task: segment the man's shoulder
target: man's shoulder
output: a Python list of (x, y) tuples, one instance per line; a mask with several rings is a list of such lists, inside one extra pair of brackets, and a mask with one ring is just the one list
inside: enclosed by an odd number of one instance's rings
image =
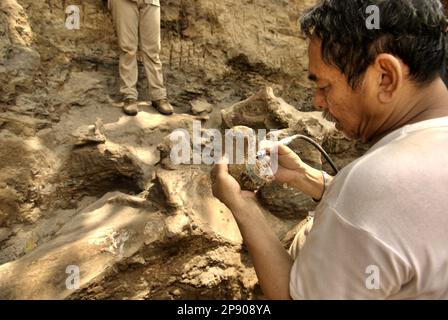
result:
[(436, 126), (408, 132), (403, 129), (403, 133), (391, 141), (372, 150), (349, 165), (341, 176), (341, 180), (346, 184), (363, 185), (373, 187), (378, 186), (382, 188), (394, 188), (396, 184), (402, 184), (407, 181), (413, 181), (428, 178), (434, 172), (448, 172), (448, 166), (446, 166), (446, 160), (448, 157), (448, 117), (446, 126)]
[(378, 230), (386, 228), (384, 224), (394, 225), (400, 222), (405, 216), (410, 221), (420, 222), (422, 214), (429, 211), (436, 213), (444, 205), (448, 206), (448, 199), (446, 199), (446, 185), (448, 185), (448, 167), (446, 163), (448, 156), (448, 126), (418, 130), (399, 135), (394, 139), (372, 150), (343, 169), (333, 181), (324, 200), (327, 205), (335, 209), (342, 217), (355, 225), (367, 228), (371, 230), (371, 226), (378, 224)]

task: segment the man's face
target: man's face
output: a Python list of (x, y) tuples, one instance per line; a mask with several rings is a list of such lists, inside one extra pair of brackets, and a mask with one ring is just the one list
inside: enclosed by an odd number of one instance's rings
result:
[(367, 125), (368, 111), (371, 107), (367, 102), (368, 100), (362, 89), (362, 84), (359, 89), (353, 90), (349, 84), (346, 77), (336, 68), (328, 65), (322, 60), (320, 40), (314, 38), (310, 41), (309, 50), (309, 78), (316, 83), (317, 87), (314, 100), (314, 105), (317, 109), (321, 109), (325, 118), (330, 121), (335, 122), (337, 129), (341, 131), (347, 136), (354, 139), (365, 138), (363, 134)]

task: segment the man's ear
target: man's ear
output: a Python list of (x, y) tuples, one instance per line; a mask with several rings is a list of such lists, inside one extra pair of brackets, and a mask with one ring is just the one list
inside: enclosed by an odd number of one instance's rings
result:
[(403, 65), (399, 59), (392, 55), (383, 53), (378, 55), (375, 60), (373, 67), (376, 72), (377, 77), (376, 82), (377, 80), (378, 91), (377, 93), (379, 101), (383, 103), (387, 103), (391, 101), (395, 96), (400, 87), (402, 86), (404, 74)]

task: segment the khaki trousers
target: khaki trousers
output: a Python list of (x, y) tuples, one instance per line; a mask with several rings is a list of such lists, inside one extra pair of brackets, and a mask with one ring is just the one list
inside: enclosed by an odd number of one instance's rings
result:
[(126, 0), (108, 0), (117, 34), (118, 42), (121, 52), (119, 62), (119, 72), (121, 81), (120, 86), (120, 91), (124, 98), (138, 99), (138, 93), (136, 87), (138, 79), (138, 71), (137, 54), (139, 46), (142, 54), (142, 58), (145, 71), (148, 82), (150, 99), (153, 101), (166, 98), (166, 90), (163, 83), (162, 65), (159, 54), (161, 49), (160, 28), (160, 7), (155, 5), (146, 4), (143, 0), (136, 1)]

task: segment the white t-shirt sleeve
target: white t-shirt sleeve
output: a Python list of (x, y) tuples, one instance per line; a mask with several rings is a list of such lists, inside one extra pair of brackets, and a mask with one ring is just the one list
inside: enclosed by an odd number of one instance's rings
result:
[(305, 244), (294, 263), (290, 277), (290, 294), (293, 299), (385, 299), (392, 296), (400, 290), (401, 286), (410, 276), (409, 268), (405, 262), (390, 248), (368, 232), (350, 224), (339, 214), (334, 209), (326, 207), (315, 219), (313, 228), (309, 234)]

